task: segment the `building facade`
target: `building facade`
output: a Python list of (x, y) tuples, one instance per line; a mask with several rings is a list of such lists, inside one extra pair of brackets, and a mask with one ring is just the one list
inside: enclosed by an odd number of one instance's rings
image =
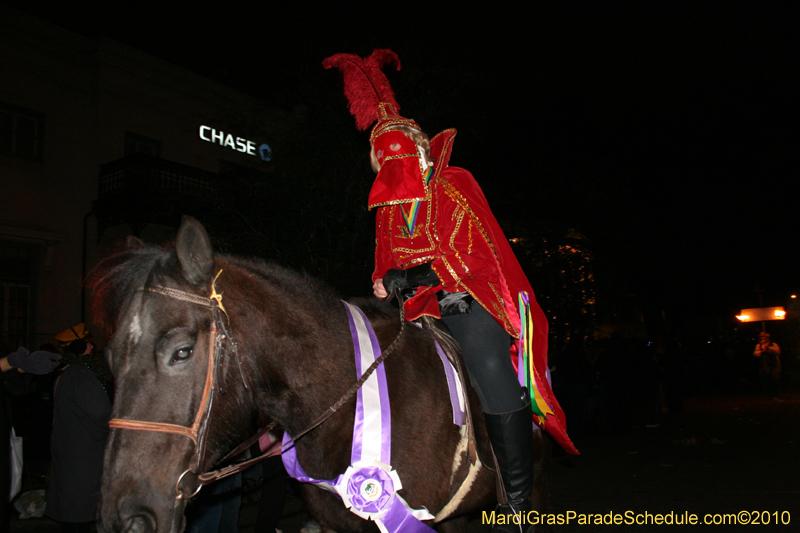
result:
[(214, 208), (219, 193), (249, 180), (269, 181), (279, 163), (281, 145), (292, 126), (291, 113), (104, 37), (87, 38), (0, 5), (0, 282), (2, 286), (0, 316), (4, 348), (11, 350), (22, 344), (32, 349), (53, 339), (54, 334), (89, 318), (83, 281), (101, 256), (129, 234), (154, 243), (171, 239), (183, 213), (197, 215)]

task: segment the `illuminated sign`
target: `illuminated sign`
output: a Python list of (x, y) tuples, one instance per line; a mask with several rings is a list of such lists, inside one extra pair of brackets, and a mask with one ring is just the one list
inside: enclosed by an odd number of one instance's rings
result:
[(784, 320), (786, 317), (786, 313), (784, 307), (766, 307), (760, 308), (742, 309), (741, 314), (735, 317), (742, 322), (764, 321), (771, 320)]
[(272, 152), (270, 147), (266, 144), (261, 144), (258, 149), (258, 152), (261, 159), (267, 162), (272, 159)]
[(236, 137), (232, 134), (221, 131), (202, 124), (199, 128), (199, 137), (204, 141), (208, 142), (232, 149), (238, 152), (260, 157), (263, 161), (268, 162), (272, 160), (272, 150), (266, 143), (262, 143), (258, 148), (255, 142), (240, 137)]

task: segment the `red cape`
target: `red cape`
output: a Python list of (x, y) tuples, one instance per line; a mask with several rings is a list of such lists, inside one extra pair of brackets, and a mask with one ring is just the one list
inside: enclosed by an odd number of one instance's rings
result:
[[(403, 249), (403, 258), (406, 263), (433, 259), (433, 267), (447, 291), (468, 291), (517, 340), (520, 334), (519, 292), (526, 291), (530, 299), (530, 313), (533, 326), (532, 354), (541, 394), (554, 413), (545, 418), (535, 417), (537, 424), (550, 433), (565, 450), (573, 454), (578, 453), (566, 432), (565, 416), (551, 388), (547, 369), (548, 321), (535, 299), (534, 293), (507, 239), (490, 209), (484, 194), (470, 172), (448, 165), (456, 130), (450, 129), (438, 134), (431, 142), (431, 156), (434, 160), (436, 172), (429, 185), (428, 203), (435, 203), (435, 228), (427, 228), (427, 232), (434, 235), (436, 252), (431, 253), (431, 246), (422, 246), (416, 256), (413, 250)], [(373, 279), (382, 277), (389, 268), (403, 267), (398, 260), (398, 255), (384, 242), (399, 238), (380, 233), (393, 230), (384, 218), (395, 205), (387, 205), (378, 212), (378, 247), (376, 251), (376, 266)], [(440, 288), (420, 288), (415, 297), (405, 302), (406, 319), (412, 320), (424, 314), (439, 317), (438, 304), (435, 293)], [(517, 368), (516, 345), (513, 350), (512, 361)], [(464, 221), (468, 216), (470, 225), (466, 230)]]

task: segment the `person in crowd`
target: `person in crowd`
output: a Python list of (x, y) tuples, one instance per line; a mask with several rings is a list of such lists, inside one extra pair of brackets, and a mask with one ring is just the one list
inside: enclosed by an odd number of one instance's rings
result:
[(773, 342), (769, 333), (762, 331), (759, 335), (759, 341), (754, 350), (753, 355), (760, 360), (759, 374), (763, 388), (770, 396), (777, 400), (781, 400), (779, 389), (779, 383), (782, 369), (781, 364), (781, 350), (777, 343)]
[(63, 360), (64, 366), (55, 384), (54, 399), (53, 430), (51, 436), (51, 474), (45, 515), (60, 523), (62, 533), (87, 533), (92, 531), (101, 484), (104, 451), (109, 429), (108, 424), (111, 413), (111, 402), (108, 390), (112, 382), (103, 358), (94, 353), (92, 339), (86, 326), (82, 323), (55, 336), (65, 354)]
[[(278, 529), (278, 525), (282, 515), (286, 496), (287, 482), (288, 477), (281, 458), (280, 453), (265, 460), (260, 464), (262, 471), (262, 483), (255, 529), (255, 533), (275, 533)], [(276, 435), (271, 432), (266, 432), (260, 438), (257, 444), (259, 454), (280, 449), (282, 433)]]
[[(39, 375), (48, 374), (58, 367), (61, 355), (43, 351), (36, 351), (32, 353), (25, 347), (19, 347), (17, 350), (0, 359), (0, 368), (2, 375), (0, 383), (0, 456), (5, 459), (0, 461), (0, 495), (10, 494), (11, 484), (10, 436), (12, 424), (11, 406), (6, 397), (24, 377), (24, 373)], [(0, 533), (7, 533), (9, 525), (9, 508), (7, 500), (0, 505)], [(4, 345), (0, 353), (8, 353)]]
[(8, 372), (13, 369), (23, 373), (29, 373), (39, 375), (47, 374), (51, 372), (59, 366), (62, 355), (42, 350), (31, 353), (26, 347), (19, 347), (17, 351), (10, 354), (4, 357), (0, 358), (0, 369), (4, 373)]
[(242, 474), (238, 473), (215, 482), (200, 492), (186, 509), (186, 533), (238, 533), (238, 523), (242, 497)]

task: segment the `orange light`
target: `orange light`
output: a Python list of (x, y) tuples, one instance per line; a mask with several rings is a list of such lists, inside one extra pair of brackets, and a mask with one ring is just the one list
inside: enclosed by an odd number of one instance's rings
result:
[(785, 309), (782, 307), (764, 307), (760, 308), (742, 309), (740, 315), (736, 315), (736, 318), (743, 322), (749, 322), (775, 320), (784, 320), (786, 315)]

